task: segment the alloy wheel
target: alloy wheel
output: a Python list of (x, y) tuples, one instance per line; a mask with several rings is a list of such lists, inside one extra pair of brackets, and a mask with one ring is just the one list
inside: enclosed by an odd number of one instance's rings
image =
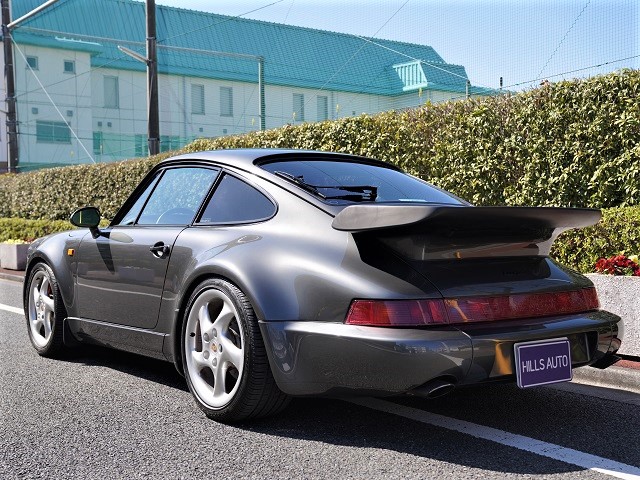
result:
[(214, 409), (222, 408), (231, 401), (239, 388), (245, 363), (245, 335), (242, 328), (238, 312), (231, 299), (222, 291), (215, 289), (209, 289), (202, 292), (196, 299), (189, 312), (184, 339), (186, 369), (195, 393), (205, 405)]

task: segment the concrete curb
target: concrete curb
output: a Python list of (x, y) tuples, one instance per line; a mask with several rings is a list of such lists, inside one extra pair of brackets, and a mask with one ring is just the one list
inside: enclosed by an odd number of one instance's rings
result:
[(594, 283), (600, 300), (602, 309), (618, 315), (623, 319), (624, 325), (622, 344), (618, 354), (640, 357), (640, 278), (634, 277), (594, 274), (585, 275)]
[(588, 367), (584, 367), (573, 370), (573, 383), (585, 384), (595, 386), (627, 391), (633, 393), (640, 394), (640, 369), (621, 367), (614, 365), (604, 370)]
[(0, 279), (1, 279), (18, 282), (22, 283), (24, 280), (24, 272), (20, 272), (23, 274), (17, 273), (9, 273), (8, 271), (4, 270), (0, 270)]

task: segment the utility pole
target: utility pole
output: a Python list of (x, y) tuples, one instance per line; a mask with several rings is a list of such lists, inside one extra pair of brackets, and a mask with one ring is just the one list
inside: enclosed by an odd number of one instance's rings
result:
[(9, 26), (11, 22), (11, 17), (9, 5), (9, 0), (1, 0), (2, 18), (2, 30), (4, 54), (4, 75), (6, 91), (6, 120), (8, 155), (7, 170), (10, 172), (16, 172), (18, 163), (18, 149), (17, 126), (15, 83), (13, 53), (13, 49)]
[(11, 31), (21, 23), (39, 13), (60, 0), (49, 0), (14, 21), (11, 21), (11, 16), (9, 0), (1, 0), (1, 7), (2, 31), (4, 54), (4, 72), (6, 91), (6, 104), (7, 108), (6, 115), (7, 139), (8, 149), (8, 172), (16, 172), (19, 159), (18, 152), (18, 141), (15, 86), (15, 69), (13, 55), (13, 49), (11, 35)]
[(146, 0), (146, 42), (147, 84), (148, 106), (148, 147), (150, 155), (158, 154), (160, 150), (158, 91), (158, 74), (156, 24), (156, 11), (155, 0)]
[(263, 131), (266, 129), (265, 106), (265, 100), (264, 77), (264, 58), (260, 56), (258, 59), (258, 72), (259, 94), (259, 104), (260, 126), (260, 130)]

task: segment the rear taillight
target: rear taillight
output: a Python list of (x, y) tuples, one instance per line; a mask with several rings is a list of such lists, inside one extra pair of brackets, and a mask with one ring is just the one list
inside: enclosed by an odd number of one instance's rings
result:
[(346, 324), (357, 325), (384, 326), (400, 326), (446, 324), (447, 320), (444, 302), (440, 299), (432, 299), (428, 300), (402, 300), (394, 301), (356, 300), (352, 303), (346, 320)]
[(598, 309), (600, 304), (594, 287), (579, 290), (558, 292), (524, 294), (516, 294), (505, 296), (490, 296), (419, 300), (354, 300), (344, 323), (354, 325), (385, 326), (408, 326), (473, 323), (572, 314), (585, 312)]

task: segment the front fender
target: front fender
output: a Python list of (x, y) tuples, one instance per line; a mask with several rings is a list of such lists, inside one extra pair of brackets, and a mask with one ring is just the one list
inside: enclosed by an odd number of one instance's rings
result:
[(27, 257), (27, 265), (25, 275), (25, 281), (23, 285), (23, 303), (26, 298), (30, 274), (36, 264), (42, 262), (47, 264), (52, 270), (56, 278), (65, 307), (70, 316), (74, 316), (75, 310), (75, 276), (76, 262), (74, 256), (75, 252), (83, 237), (89, 233), (85, 230), (73, 230), (43, 237), (37, 240), (30, 246)]

